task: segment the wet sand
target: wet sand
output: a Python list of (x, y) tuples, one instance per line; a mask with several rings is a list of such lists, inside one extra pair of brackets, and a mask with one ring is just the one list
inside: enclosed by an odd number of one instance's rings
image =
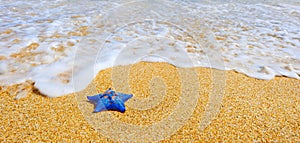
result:
[[(11, 86), (6, 88), (2, 87), (0, 92), (1, 96), (0, 110), (1, 114), (0, 142), (51, 141), (58, 141), (65, 142), (78, 141), (113, 142), (117, 136), (122, 141), (132, 138), (117, 134), (103, 134), (104, 131), (98, 130), (104, 127), (109, 131), (118, 128), (118, 124), (111, 125), (104, 120), (112, 117), (129, 126), (134, 125), (141, 127), (161, 124), (164, 119), (174, 115), (173, 121), (181, 126), (168, 126), (164, 129), (146, 130), (153, 132), (145, 136), (134, 133), (138, 142), (141, 136), (146, 140), (150, 138), (155, 139), (155, 135), (168, 136), (161, 142), (193, 142), (197, 141), (216, 142), (222, 141), (227, 142), (237, 141), (250, 142), (300, 142), (300, 123), (299, 119), (300, 113), (300, 80), (283, 77), (276, 77), (270, 81), (251, 78), (233, 71), (221, 71), (205, 68), (181, 69), (165, 63), (148, 63), (142, 62), (131, 66), (121, 67), (100, 71), (94, 81), (84, 90), (78, 93), (56, 98), (47, 98), (34, 90), (25, 97), (18, 100), (14, 99), (13, 91), (17, 91), (18, 85)], [(102, 92), (111, 87), (119, 91), (133, 93), (134, 97), (126, 102), (127, 111), (123, 114), (116, 112), (104, 112), (93, 114), (93, 105), (85, 101), (85, 96)], [(215, 88), (219, 88), (220, 93), (224, 92), (219, 112), (215, 110), (217, 117), (202, 131), (199, 127), (205, 117), (207, 105)], [(226, 83), (224, 88), (219, 87), (218, 76), (224, 74)], [(127, 129), (120, 129), (115, 133), (121, 133)], [(198, 93), (191, 96), (187, 93)], [(195, 99), (193, 103), (189, 98)], [(172, 114), (177, 112), (182, 114)]]

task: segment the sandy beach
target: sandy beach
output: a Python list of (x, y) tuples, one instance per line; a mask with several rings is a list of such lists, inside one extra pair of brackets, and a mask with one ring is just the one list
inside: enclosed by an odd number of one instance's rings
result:
[[(299, 0), (277, 1), (223, 1), (215, 0), (211, 1), (153, 0), (140, 1), (118, 0), (103, 1), (89, 0), (61, 0), (53, 2), (42, 0), (34, 1), (0, 1), (0, 113), (0, 142), (148, 142), (295, 142), (300, 143), (300, 22), (300, 9)], [(126, 112), (108, 111), (94, 113), (96, 105), (91, 102), (94, 98), (88, 101), (87, 97), (103, 93), (110, 88), (117, 92), (134, 95), (125, 104)], [(122, 94), (111, 94), (111, 98), (122, 99), (115, 102), (124, 110)], [(113, 102), (106, 101), (106, 105)]]
[[(190, 74), (186, 76), (188, 80), (182, 81), (181, 75), (178, 71), (186, 70), (178, 68), (166, 63), (151, 63), (141, 62), (131, 66), (111, 68), (106, 70), (100, 71), (92, 83), (84, 90), (77, 93), (56, 98), (49, 98), (39, 94), (38, 92), (34, 90), (24, 98), (15, 101), (14, 95), (9, 94), (18, 89), (18, 85), (11, 86), (6, 88), (2, 87), (0, 92), (1, 96), (1, 102), (0, 107), (1, 115), (0, 142), (35, 142), (39, 141), (46, 142), (72, 142), (76, 141), (85, 142), (110, 142), (119, 141), (107, 134), (103, 136), (102, 131), (98, 131), (94, 127), (105, 123), (104, 121), (108, 115), (126, 124), (143, 126), (152, 125), (161, 121), (169, 116), (174, 116), (174, 121), (183, 124), (178, 129), (168, 128), (164, 130), (159, 130), (151, 131), (156, 133), (171, 131), (175, 132), (160, 142), (275, 142), (300, 142), (300, 123), (299, 119), (300, 115), (300, 81), (295, 79), (283, 77), (276, 77), (271, 80), (260, 80), (232, 71), (219, 71), (207, 68), (198, 68), (188, 69), (197, 72), (197, 79), (193, 78)], [(85, 101), (86, 96), (103, 92), (111, 87), (121, 92), (129, 92), (134, 94), (133, 98), (126, 102), (126, 113), (112, 112), (91, 113), (93, 110), (93, 105)], [(214, 73), (220, 73), (225, 75), (224, 81), (226, 81), (223, 98), (220, 108), (220, 112), (217, 116), (203, 131), (199, 129), (200, 124), (204, 116), (205, 110), (209, 101), (209, 97), (214, 88), (213, 84), (219, 82), (212, 77)], [(181, 103), (180, 101), (193, 96), (184, 94), (184, 88), (189, 88), (197, 93), (196, 97), (195, 108), (189, 109), (189, 105), (181, 105), (191, 112), (191, 116), (182, 114), (178, 115), (175, 110), (186, 110), (175, 108)], [(187, 119), (181, 122), (175, 117), (187, 116)], [(195, 85), (189, 83), (195, 82), (199, 83), (195, 90)], [(119, 71), (128, 71), (122, 73)], [(98, 123), (91, 123), (95, 121)]]

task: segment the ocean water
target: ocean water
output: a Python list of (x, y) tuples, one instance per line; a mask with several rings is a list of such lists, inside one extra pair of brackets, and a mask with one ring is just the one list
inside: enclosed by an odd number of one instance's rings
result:
[(176, 0), (170, 1), (151, 0), (137, 1), (120, 1), (80, 0), (76, 1), (64, 0), (49, 1), (45, 0), (29, 0), (23, 1), (7, 0), (0, 2), (0, 77), (1, 85), (8, 85), (23, 82), (29, 80), (34, 81), (34, 86), (42, 93), (50, 97), (55, 97), (82, 90), (86, 87), (100, 70), (119, 65), (126, 65), (136, 63), (140, 61), (163, 62), (168, 62), (178, 67), (207, 67), (225, 70), (233, 70), (255, 78), (269, 80), (277, 76), (283, 76), (300, 79), (300, 2), (295, 0), (285, 1), (183, 1)]

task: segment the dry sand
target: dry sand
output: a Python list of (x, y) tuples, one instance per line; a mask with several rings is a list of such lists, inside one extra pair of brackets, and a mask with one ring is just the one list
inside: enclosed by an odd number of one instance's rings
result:
[[(31, 92), (27, 97), (17, 100), (10, 94), (18, 90), (19, 84), (1, 89), (0, 107), (1, 115), (0, 142), (47, 141), (60, 141), (65, 142), (78, 141), (113, 142), (115, 137), (126, 140), (126, 136), (119, 135), (120, 131), (126, 132), (126, 128), (121, 128), (114, 134), (101, 134), (106, 131), (97, 131), (92, 127), (99, 128), (105, 127), (109, 131), (118, 128), (119, 124), (110, 125), (106, 120), (116, 119), (131, 128), (131, 124), (143, 127), (154, 125), (162, 125), (164, 119), (171, 117), (171, 122), (177, 125), (165, 126), (163, 130), (158, 126), (154, 129), (144, 130), (140, 133), (153, 132), (142, 136), (156, 139), (167, 136), (162, 142), (187, 142), (196, 141), (217, 142), (221, 141), (228, 142), (236, 141), (251, 142), (300, 142), (300, 80), (283, 77), (278, 77), (268, 81), (251, 78), (233, 71), (220, 71), (206, 68), (180, 69), (165, 63), (148, 63), (142, 62), (131, 66), (114, 68), (101, 71), (93, 82), (85, 90), (78, 93), (57, 98), (48, 98), (41, 95), (36, 91)], [(92, 115), (93, 105), (86, 102), (85, 97), (90, 94), (103, 92), (110, 87), (125, 92), (133, 93), (135, 97), (126, 102), (127, 110), (124, 114), (116, 112), (103, 112)], [(226, 84), (224, 90), (225, 91), (219, 114), (202, 132), (199, 128), (202, 120), (213, 89), (219, 87), (214, 85), (219, 83), (217, 79), (213, 79), (214, 73), (224, 73)], [(193, 73), (187, 73), (192, 70), (197, 73), (196, 79)], [(139, 132), (133, 138), (140, 139)], [(120, 71), (126, 71), (121, 74)], [(194, 103), (196, 107), (192, 108)]]

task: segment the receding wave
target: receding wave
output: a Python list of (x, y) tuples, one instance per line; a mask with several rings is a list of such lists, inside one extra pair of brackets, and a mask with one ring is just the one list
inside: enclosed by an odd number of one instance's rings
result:
[(140, 61), (167, 62), (179, 67), (205, 67), (237, 71), (258, 79), (271, 79), (277, 76), (283, 76), (300, 79), (300, 5), (296, 1), (282, 2), (238, 2), (204, 1), (196, 2), (174, 1), (93, 1), (78, 1), (58, 0), (54, 2), (40, 1), (0, 1), (0, 27), (0, 79), (2, 85), (19, 83), (29, 80), (34, 81), (34, 85), (42, 93), (52, 98), (81, 90), (86, 87), (100, 70), (114, 66), (132, 64)]

